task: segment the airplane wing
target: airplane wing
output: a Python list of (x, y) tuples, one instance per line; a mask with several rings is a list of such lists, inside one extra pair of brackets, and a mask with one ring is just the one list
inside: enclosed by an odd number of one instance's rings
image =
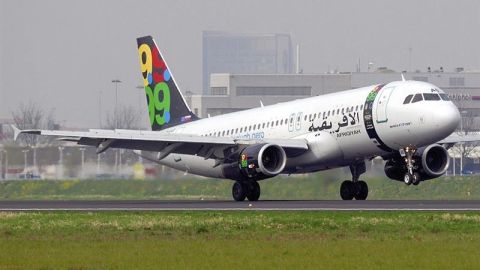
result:
[(91, 129), (88, 131), (71, 131), (49, 130), (19, 130), (16, 126), (11, 126), (14, 130), (14, 140), (21, 134), (31, 134), (57, 137), (60, 141), (66, 141), (75, 142), (80, 145), (92, 146), (97, 148), (97, 153), (101, 153), (110, 148), (122, 148), (127, 149), (160, 152), (158, 159), (162, 159), (171, 153), (185, 154), (201, 156), (206, 158), (223, 158), (225, 150), (231, 147), (263, 143), (269, 143), (276, 144), (284, 148), (287, 155), (302, 152), (308, 149), (307, 142), (303, 139), (273, 139), (253, 140), (237, 139), (225, 137), (217, 137), (192, 135), (151, 131), (123, 130), (119, 129), (113, 130)]

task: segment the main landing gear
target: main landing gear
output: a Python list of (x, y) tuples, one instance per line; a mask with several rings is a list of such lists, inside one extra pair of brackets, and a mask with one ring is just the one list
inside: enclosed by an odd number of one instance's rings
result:
[(400, 154), (404, 159), (406, 166), (407, 171), (404, 176), (404, 183), (408, 185), (417, 185), (421, 182), (421, 178), (419, 173), (415, 171), (415, 161), (412, 156), (416, 153), (416, 148), (412, 146), (408, 146), (404, 149), (400, 149)]
[(357, 200), (365, 200), (368, 196), (368, 186), (366, 182), (359, 180), (359, 176), (365, 172), (366, 170), (365, 162), (364, 161), (358, 162), (354, 164), (350, 165), (350, 170), (352, 174), (352, 180), (347, 180), (342, 183), (340, 189), (340, 195), (343, 200), (351, 200), (354, 198)]
[(232, 191), (232, 195), (235, 201), (244, 201), (247, 197), (249, 201), (258, 201), (261, 192), (260, 187), (260, 186), (257, 181), (242, 181), (244, 182), (237, 181), (233, 186)]

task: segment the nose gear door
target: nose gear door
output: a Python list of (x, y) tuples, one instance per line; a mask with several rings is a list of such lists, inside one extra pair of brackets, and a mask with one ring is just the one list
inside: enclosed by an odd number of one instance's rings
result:
[(376, 118), (377, 123), (387, 122), (388, 121), (387, 110), (387, 105), (391, 95), (395, 87), (386, 87), (381, 90), (379, 94), (380, 95), (378, 99), (377, 98), (376, 115), (377, 120)]

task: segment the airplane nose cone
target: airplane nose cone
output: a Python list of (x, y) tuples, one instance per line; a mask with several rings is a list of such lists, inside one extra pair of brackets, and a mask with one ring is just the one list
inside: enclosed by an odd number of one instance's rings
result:
[(442, 106), (442, 108), (435, 112), (434, 118), (436, 119), (436, 123), (438, 128), (438, 132), (445, 137), (448, 136), (456, 130), (460, 123), (461, 117), (459, 112), (457, 108), (454, 104), (448, 104), (448, 106)]

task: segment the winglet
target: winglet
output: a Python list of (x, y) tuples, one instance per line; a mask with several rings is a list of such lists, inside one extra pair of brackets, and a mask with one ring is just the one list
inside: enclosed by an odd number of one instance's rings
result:
[(13, 129), (14, 133), (14, 142), (16, 141), (18, 137), (22, 132), (21, 130), (14, 125), (12, 123), (11, 128)]
[(403, 73), (401, 73), (401, 75), (402, 81), (406, 81)]

